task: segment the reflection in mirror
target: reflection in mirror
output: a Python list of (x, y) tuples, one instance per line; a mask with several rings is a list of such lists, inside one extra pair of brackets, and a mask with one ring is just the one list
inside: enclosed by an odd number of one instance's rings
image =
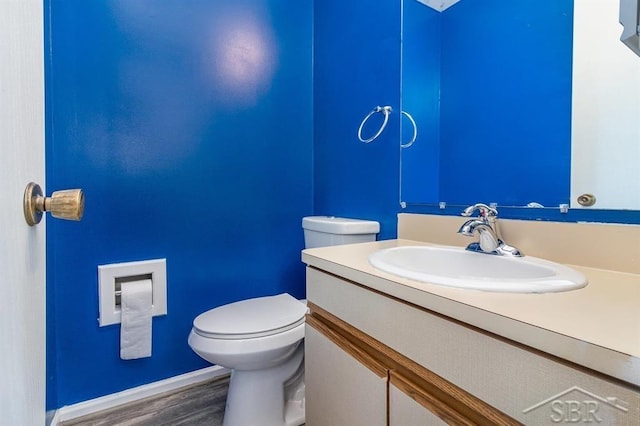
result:
[[(416, 0), (410, 0), (403, 3), (403, 22), (401, 100), (403, 111), (411, 115), (415, 122), (417, 137), (413, 144), (409, 147), (401, 149), (401, 201), (412, 203), (421, 202), (435, 203), (439, 200), (438, 185), (439, 179), (440, 129), (440, 14)], [(414, 131), (412, 123), (402, 116), (401, 143), (406, 145)]]
[(619, 40), (618, 8), (615, 2), (604, 2), (600, 0), (581, 0), (575, 2), (574, 21), (573, 103), (571, 208), (581, 207), (580, 198), (583, 194), (593, 194), (595, 198), (594, 208), (607, 209), (640, 209), (640, 179), (637, 174), (640, 169), (640, 59)]
[(571, 21), (572, 2), (568, 0), (541, 1), (535, 0), (515, 1), (487, 0), (482, 2), (463, 0), (440, 13), (414, 0), (404, 0), (403, 20), (402, 109), (414, 115), (418, 128), (418, 138), (412, 147), (402, 151), (402, 201), (409, 203), (438, 203), (467, 205), (479, 201), (509, 205), (524, 206), (532, 202), (554, 207), (568, 202), (569, 190), (571, 86)]
[[(526, 0), (512, 1), (488, 0), (481, 2), (462, 0), (441, 13), (415, 0), (403, 0), (402, 109), (413, 115), (418, 127), (418, 138), (411, 148), (401, 150), (401, 201), (410, 204), (430, 204), (467, 205), (480, 201), (507, 206), (524, 206), (535, 203), (554, 208), (569, 203), (571, 192), (572, 110), (573, 0)], [(629, 205), (604, 204), (605, 192), (598, 191), (594, 208), (640, 208), (640, 201)], [(592, 107), (588, 120), (573, 124), (589, 131), (602, 115)], [(618, 124), (618, 133), (630, 128), (636, 132), (640, 122), (636, 109), (634, 119)], [(624, 175), (617, 177), (619, 187), (625, 187), (627, 182), (640, 180), (629, 174), (640, 167), (638, 163)], [(408, 120), (403, 120), (401, 144), (412, 132)], [(636, 135), (635, 150), (629, 148), (617, 155), (634, 156), (640, 144)], [(576, 0), (576, 3), (610, 3), (617, 9), (617, 3), (594, 0)], [(616, 17), (613, 24), (617, 26), (615, 40), (620, 46), (620, 26)], [(609, 103), (599, 103), (594, 107), (608, 111)], [(588, 61), (598, 61), (598, 55), (588, 54)], [(623, 90), (637, 101), (640, 97)], [(600, 37), (599, 29), (592, 33)], [(608, 78), (601, 75), (588, 78)], [(636, 82), (640, 74), (635, 70)]]

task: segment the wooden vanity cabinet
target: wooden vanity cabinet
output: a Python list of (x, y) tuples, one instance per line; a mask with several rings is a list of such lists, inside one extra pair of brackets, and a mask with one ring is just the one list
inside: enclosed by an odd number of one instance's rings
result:
[[(307, 267), (307, 298), (310, 311), (307, 317), (305, 344), (307, 424), (311, 426), (394, 425), (553, 424), (560, 415), (578, 415), (570, 412), (559, 413), (558, 407), (549, 407), (549, 402), (566, 394), (568, 399), (576, 398), (576, 390), (603, 397), (591, 421), (614, 419), (616, 424), (632, 424), (640, 418), (640, 391), (634, 387), (535, 351), (415, 305), (312, 267)], [(612, 409), (605, 401), (613, 396), (623, 402), (626, 411)]]
[(396, 351), (358, 330), (308, 299), (310, 312), (307, 316), (305, 342), (306, 421), (308, 425), (395, 425), (399, 426), (452, 424), (461, 425), (488, 424), (515, 424), (519, 423), (478, 399), (422, 367)]
[(306, 369), (306, 416), (308, 425), (428, 425), (449, 424), (464, 425), (487, 424), (520, 424), (514, 420), (418, 365), (390, 348), (366, 335), (309, 301), (310, 312), (307, 316), (305, 343)]

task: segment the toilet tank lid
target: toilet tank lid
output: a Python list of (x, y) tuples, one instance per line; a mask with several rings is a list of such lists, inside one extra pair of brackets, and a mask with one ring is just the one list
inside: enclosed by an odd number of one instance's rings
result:
[(302, 227), (307, 230), (327, 233), (344, 235), (357, 234), (378, 234), (380, 227), (379, 222), (375, 221), (328, 216), (309, 216), (302, 219)]
[(286, 327), (299, 321), (303, 318), (307, 311), (306, 305), (288, 294), (284, 293), (274, 296), (269, 296), (243, 300), (218, 307), (203, 313), (196, 317), (193, 323), (194, 328), (206, 334), (227, 335), (253, 335)]

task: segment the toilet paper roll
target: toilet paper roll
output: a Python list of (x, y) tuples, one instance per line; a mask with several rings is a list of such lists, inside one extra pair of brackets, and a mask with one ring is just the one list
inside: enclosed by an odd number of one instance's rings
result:
[(149, 357), (151, 356), (152, 338), (152, 280), (137, 281), (122, 283), (121, 288), (121, 322), (120, 345), (120, 357), (125, 360)]

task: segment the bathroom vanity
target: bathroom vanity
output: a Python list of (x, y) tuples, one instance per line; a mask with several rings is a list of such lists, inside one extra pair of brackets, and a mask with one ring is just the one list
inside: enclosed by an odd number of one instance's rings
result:
[[(614, 424), (637, 424), (640, 420), (640, 276), (637, 246), (627, 260), (598, 258), (595, 262), (580, 254), (579, 224), (524, 224), (504, 220), (503, 233), (526, 253), (564, 263), (573, 255), (594, 267), (573, 261), (569, 264), (590, 279), (587, 288), (560, 293), (534, 294), (495, 293), (446, 287), (404, 279), (375, 269), (368, 263), (368, 255), (382, 249), (406, 245), (448, 244), (462, 246), (467, 240), (448, 239), (447, 228), (455, 230), (460, 218), (426, 217), (419, 215), (400, 215), (398, 240), (305, 250), (302, 257), (307, 266), (307, 295), (309, 310), (305, 335), (307, 423), (312, 425), (509, 424), (595, 423)], [(566, 230), (568, 238), (562, 238), (563, 244), (575, 244), (576, 248), (554, 247), (542, 252), (534, 247)], [(613, 238), (622, 235), (615, 243), (625, 245), (627, 228), (618, 234), (613, 227), (603, 230)], [(639, 228), (633, 228), (628, 242), (637, 241)], [(542, 226), (532, 236), (529, 226)], [(524, 226), (527, 236), (518, 235), (519, 228)]]

